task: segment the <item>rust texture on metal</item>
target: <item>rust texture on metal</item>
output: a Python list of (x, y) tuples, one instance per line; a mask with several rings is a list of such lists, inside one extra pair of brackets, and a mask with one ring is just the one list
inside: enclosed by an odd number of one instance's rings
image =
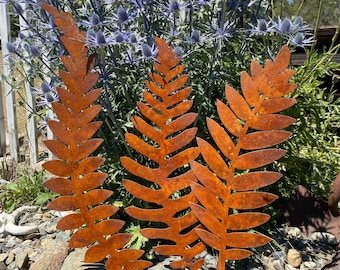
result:
[(179, 268), (200, 269), (203, 263), (202, 259), (194, 261), (194, 257), (203, 251), (205, 247), (194, 230), (197, 226), (197, 220), (193, 212), (189, 211), (189, 202), (197, 202), (193, 193), (184, 191), (185, 195), (181, 195), (182, 190), (189, 190), (190, 183), (198, 181), (191, 170), (179, 171), (189, 165), (189, 161), (197, 158), (199, 154), (198, 148), (187, 146), (195, 137), (198, 129), (190, 126), (197, 117), (197, 113), (188, 113), (192, 105), (192, 100), (187, 100), (191, 92), (191, 87), (184, 87), (189, 75), (183, 75), (184, 66), (179, 64), (181, 60), (163, 39), (155, 38), (158, 46), (158, 55), (157, 60), (154, 64), (154, 72), (150, 74), (150, 81), (146, 81), (147, 91), (142, 92), (146, 103), (138, 102), (138, 107), (143, 117), (133, 116), (134, 128), (149, 139), (145, 140), (131, 133), (126, 133), (126, 140), (131, 147), (155, 164), (155, 166), (145, 166), (128, 157), (122, 157), (121, 162), (124, 168), (132, 174), (146, 180), (151, 185), (144, 185), (131, 180), (124, 179), (123, 183), (125, 187), (133, 196), (157, 206), (149, 209), (144, 209), (133, 206), (127, 208), (126, 212), (131, 216), (137, 219), (163, 224), (162, 228), (153, 226), (141, 230), (141, 234), (150, 239), (161, 239), (173, 242), (173, 244), (163, 244), (153, 247), (154, 251), (160, 254), (169, 256), (174, 255), (181, 256), (180, 260), (170, 263), (172, 268)]
[(242, 94), (227, 85), (225, 90), (227, 105), (217, 99), (217, 111), (222, 125), (207, 117), (207, 125), (213, 141), (209, 143), (201, 138), (197, 138), (198, 145), (207, 167), (195, 161), (190, 162), (191, 168), (200, 183), (191, 183), (191, 189), (200, 203), (190, 202), (191, 209), (205, 228), (199, 228), (195, 229), (201, 240), (219, 252), (218, 266), (219, 270), (225, 269), (225, 260), (238, 260), (246, 258), (253, 253), (247, 249), (267, 244), (272, 239), (261, 234), (247, 231), (265, 223), (269, 220), (270, 216), (253, 210), (267, 205), (277, 199), (276, 195), (257, 190), (277, 181), (281, 176), (278, 172), (261, 170), (260, 168), (280, 159), (286, 152), (274, 146), (286, 140), (291, 136), (290, 132), (283, 130), (294, 122), (294, 118), (278, 113), (294, 105), (296, 100), (283, 97), (295, 89), (297, 85), (288, 83), (295, 71), (287, 69), (290, 58), (290, 52), (287, 46), (283, 46), (274, 61), (268, 60), (263, 68), (259, 63), (252, 62), (250, 75), (245, 72), (241, 73), (241, 82)]
[(55, 8), (46, 4), (40, 4), (42, 8), (51, 14), (54, 18), (54, 22), (63, 34), (61, 40), (68, 52), (68, 56), (60, 56), (67, 71), (59, 71), (65, 87), (58, 87), (57, 91), (61, 101), (53, 103), (52, 107), (59, 120), (49, 120), (48, 125), (56, 139), (44, 141), (50, 151), (58, 158), (44, 163), (43, 167), (54, 175), (44, 185), (51, 190), (61, 195), (48, 205), (50, 209), (61, 211), (73, 210), (75, 212), (60, 219), (57, 225), (57, 229), (66, 230), (77, 229), (70, 239), (69, 246), (73, 248), (89, 247), (84, 258), (85, 262), (98, 262), (107, 258), (106, 265), (108, 269), (143, 269), (149, 267), (152, 263), (137, 259), (143, 255), (143, 250), (123, 249), (133, 235), (118, 232), (126, 222), (109, 218), (117, 212), (118, 208), (112, 205), (107, 205), (103, 202), (111, 196), (113, 191), (96, 188), (105, 181), (107, 174), (95, 171), (103, 164), (104, 159), (90, 155), (101, 145), (103, 139), (91, 138), (101, 125), (100, 121), (93, 121), (101, 109), (101, 105), (93, 105), (101, 93), (101, 89), (92, 89), (98, 80), (99, 74), (91, 71), (94, 64), (93, 57), (88, 55), (88, 50), (85, 44), (85, 34), (79, 30), (72, 16), (68, 13), (59, 11)]

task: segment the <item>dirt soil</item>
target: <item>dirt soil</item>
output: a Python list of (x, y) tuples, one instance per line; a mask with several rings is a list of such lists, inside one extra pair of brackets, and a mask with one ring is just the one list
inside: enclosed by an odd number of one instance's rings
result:
[[(307, 236), (316, 231), (320, 231), (332, 233), (340, 240), (340, 217), (335, 217), (329, 212), (327, 202), (324, 201), (318, 198), (311, 192), (303, 186), (298, 186), (298, 187), (291, 197), (282, 203), (280, 207), (282, 212), (282, 221), (280, 222), (287, 224), (288, 226), (299, 227), (306, 236)], [(340, 246), (338, 246), (338, 251), (333, 262), (322, 269), (335, 270), (340, 270)]]

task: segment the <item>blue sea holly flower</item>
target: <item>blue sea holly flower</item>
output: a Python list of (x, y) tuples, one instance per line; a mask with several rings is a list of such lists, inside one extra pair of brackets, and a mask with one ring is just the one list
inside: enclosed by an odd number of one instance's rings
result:
[(148, 59), (152, 58), (153, 59), (157, 56), (158, 50), (154, 45), (151, 48), (148, 44), (144, 43), (141, 45), (141, 49), (142, 53), (144, 59)]
[(51, 84), (48, 83), (44, 81), (39, 85), (41, 86), (37, 89), (38, 88), (32, 88), (31, 93), (33, 95), (46, 95), (46, 94), (51, 92), (53, 91), (51, 87)]
[(88, 29), (86, 33), (86, 36), (87, 40), (94, 39), (96, 38), (96, 32), (92, 29)]
[(182, 53), (182, 48), (178, 46), (176, 46), (172, 49), (175, 51), (176, 55), (176, 57), (178, 57), (182, 58), (183, 54)]
[(100, 18), (95, 12), (91, 17), (90, 21), (93, 26), (96, 26), (100, 24), (101, 23)]
[(86, 27), (97, 27), (102, 25), (104, 23), (102, 23), (100, 18), (98, 14), (95, 13), (90, 16), (88, 21), (83, 21), (80, 23)]
[(138, 40), (137, 36), (133, 33), (131, 33), (129, 37), (129, 42), (132, 44), (138, 44)]
[(58, 102), (59, 100), (58, 95), (54, 92), (48, 92), (50, 93), (46, 93), (43, 97), (41, 97), (39, 102), (37, 102), (37, 106), (49, 105), (50, 103), (54, 102)]
[(195, 29), (195, 30), (192, 31), (190, 38), (190, 43), (192, 44), (196, 44), (200, 43), (200, 35), (199, 31)]
[(111, 35), (106, 34), (101, 31), (96, 32), (88, 30), (87, 33), (87, 45), (90, 47), (106, 46), (115, 44), (115, 37)]
[(304, 34), (300, 32), (299, 32), (294, 36), (289, 39), (289, 40), (291, 44), (298, 47), (302, 47), (311, 46), (313, 42), (313, 37), (310, 37), (306, 39)]
[(178, 2), (176, 1), (169, 1), (169, 7), (168, 5), (169, 9), (169, 13), (176, 12), (180, 10), (180, 6)]
[(51, 89), (48, 83), (44, 82), (42, 82), (40, 86), (40, 88), (43, 94), (46, 94), (50, 92), (51, 90)]
[(104, 34), (102, 31), (98, 31), (96, 34), (96, 41), (98, 45), (106, 45), (107, 42)]
[(293, 25), (300, 27), (304, 26), (303, 25), (303, 18), (301, 16), (297, 16), (293, 22)]
[(282, 20), (281, 20), (279, 16), (278, 21), (278, 22), (274, 27), (275, 31), (282, 34), (287, 35), (295, 34), (298, 32), (302, 32), (310, 29), (307, 25), (303, 25), (303, 18), (300, 16), (298, 16), (293, 23), (290, 19), (286, 18)]
[(29, 48), (30, 52), (32, 56), (40, 56), (40, 52), (38, 48), (36, 46), (32, 45), (30, 45)]
[(21, 40), (25, 40), (26, 39), (26, 35), (24, 33), (20, 32), (19, 32), (18, 36), (20, 39)]
[(16, 46), (12, 43), (8, 42), (7, 44), (6, 42), (6, 49), (8, 50), (9, 54), (13, 54), (17, 52), (17, 50)]
[(167, 12), (167, 15), (178, 12), (186, 8), (187, 4), (182, 4), (177, 1), (173, 0), (169, 0), (167, 4), (168, 5), (160, 4), (163, 9)]
[(214, 32), (213, 36), (221, 40), (226, 40), (232, 36), (231, 31), (231, 25), (228, 20), (227, 22), (224, 23), (223, 26), (214, 26), (215, 34)]
[(293, 28), (293, 24), (292, 24), (291, 20), (290, 20), (287, 18), (285, 18), (282, 22), (279, 17), (278, 29), (281, 33), (286, 34), (291, 32)]
[(116, 13), (119, 22), (122, 23), (126, 22), (129, 18), (129, 17), (125, 8), (121, 6), (119, 8), (118, 6), (117, 15)]
[(116, 31), (115, 34), (115, 41), (118, 43), (123, 43), (125, 40), (123, 33), (119, 32), (121, 31)]
[(265, 35), (273, 31), (272, 22), (274, 21), (270, 20), (268, 22), (264, 19), (257, 19), (257, 26), (255, 26), (251, 24), (249, 24), (251, 27), (250, 32), (256, 34)]
[(48, 93), (46, 94), (45, 95), (46, 101), (50, 103), (54, 102), (56, 99), (52, 94)]

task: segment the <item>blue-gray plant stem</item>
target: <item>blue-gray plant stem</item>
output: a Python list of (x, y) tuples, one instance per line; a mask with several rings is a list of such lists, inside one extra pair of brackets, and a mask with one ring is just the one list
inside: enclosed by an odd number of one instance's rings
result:
[(225, 0), (223, 0), (223, 4), (221, 12), (220, 24), (220, 28), (222, 29), (224, 25), (226, 16), (226, 8), (227, 8), (226, 4), (227, 4)]
[(108, 114), (114, 126), (118, 132), (119, 136), (121, 139), (126, 149), (129, 156), (131, 156), (131, 153), (129, 148), (125, 140), (124, 133), (124, 132), (116, 118), (113, 111), (112, 106), (110, 99), (109, 93), (108, 91), (106, 82), (108, 78), (108, 75), (105, 68), (105, 57), (103, 48), (100, 48), (98, 54), (98, 65), (102, 75), (104, 79), (104, 81), (103, 85), (105, 98), (107, 107), (109, 114)]
[[(316, 41), (317, 39), (317, 34), (319, 26), (321, 14), (322, 9), (324, 1), (325, 0), (320, 0), (318, 12), (317, 16), (316, 23), (313, 36), (313, 40)], [(312, 46), (310, 50), (312, 52), (313, 52), (316, 44), (316, 42), (313, 42)], [(307, 62), (309, 65), (310, 59), (308, 56)], [(309, 56), (311, 55), (310, 53)]]
[[(209, 90), (208, 88), (210, 84), (210, 80), (212, 79), (213, 72), (213, 68), (215, 60), (217, 54), (218, 44), (218, 39), (215, 39), (212, 56), (210, 63), (208, 76), (208, 80), (204, 88), (203, 95), (208, 91), (207, 98), (210, 100), (212, 92), (212, 88), (210, 86)], [(198, 115), (200, 115), (202, 109), (203, 103), (204, 102), (201, 102), (198, 109)], [(198, 120), (198, 116), (194, 122), (194, 126), (196, 126)]]

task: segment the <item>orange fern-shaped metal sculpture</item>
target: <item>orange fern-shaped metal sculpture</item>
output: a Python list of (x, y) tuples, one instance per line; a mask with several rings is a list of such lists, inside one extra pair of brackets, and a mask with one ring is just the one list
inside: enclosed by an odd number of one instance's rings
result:
[[(181, 174), (177, 170), (189, 164), (189, 160), (196, 159), (199, 154), (197, 147), (186, 147), (196, 136), (197, 128), (186, 128), (194, 122), (197, 113), (187, 113), (192, 105), (192, 101), (187, 99), (191, 91), (190, 87), (182, 88), (188, 79), (188, 75), (181, 75), (184, 69), (184, 65), (179, 65), (180, 60), (164, 40), (156, 38), (156, 42), (159, 50), (157, 60), (154, 66), (155, 73), (150, 74), (151, 81), (147, 81), (146, 85), (149, 90), (142, 93), (147, 103), (138, 103), (138, 107), (149, 123), (138, 116), (133, 117), (133, 122), (136, 129), (158, 145), (154, 147), (137, 136), (130, 133), (126, 134), (126, 140), (132, 148), (157, 164), (156, 168), (146, 167), (127, 157), (121, 157), (122, 165), (131, 173), (152, 183), (154, 188), (147, 187), (131, 180), (124, 180), (123, 183), (125, 187), (131, 194), (140, 199), (157, 205), (154, 209), (143, 209), (135, 207), (127, 207), (126, 212), (136, 219), (163, 223), (166, 228), (146, 228), (141, 230), (141, 234), (150, 239), (164, 239), (175, 243), (167, 245), (160, 245), (153, 248), (157, 253), (164, 255), (181, 255), (181, 260), (170, 263), (172, 268), (179, 268), (200, 269), (204, 260), (192, 261), (194, 256), (205, 250), (202, 242), (198, 243), (198, 236), (193, 229), (197, 223), (195, 216), (188, 210), (190, 201), (197, 202), (193, 193), (186, 191), (192, 181), (197, 181), (191, 170)], [(187, 193), (183, 196), (179, 195), (181, 191)], [(178, 197), (174, 196), (177, 192)]]
[(107, 177), (106, 173), (95, 172), (105, 159), (88, 156), (98, 148), (103, 139), (90, 139), (100, 126), (101, 122), (91, 122), (101, 109), (101, 105), (92, 105), (101, 93), (101, 89), (90, 90), (97, 81), (99, 76), (97, 72), (91, 72), (94, 57), (87, 57), (88, 50), (85, 45), (85, 33), (80, 32), (75, 22), (69, 13), (60, 12), (52, 6), (42, 4), (40, 5), (54, 17), (54, 22), (64, 35), (61, 39), (69, 55), (60, 57), (67, 71), (59, 71), (66, 88), (58, 87), (57, 89), (61, 102), (56, 102), (51, 105), (59, 120), (48, 121), (48, 125), (57, 139), (45, 141), (45, 144), (58, 159), (45, 162), (43, 167), (56, 176), (48, 180), (44, 185), (49, 189), (62, 195), (51, 202), (48, 207), (57, 211), (75, 210), (79, 212), (63, 217), (57, 224), (57, 228), (63, 230), (79, 229), (72, 235), (68, 246), (75, 248), (90, 246), (85, 255), (85, 262), (98, 262), (108, 257), (106, 264), (108, 269), (144, 269), (152, 264), (149, 262), (136, 260), (143, 254), (143, 250), (135, 250), (123, 249), (133, 235), (118, 232), (124, 225), (124, 221), (108, 218), (116, 213), (118, 208), (114, 206), (101, 204), (112, 195), (112, 191), (101, 189), (96, 189)]
[(217, 147), (217, 150), (205, 140), (197, 138), (198, 145), (202, 155), (209, 169), (195, 161), (191, 161), (191, 168), (202, 185), (195, 183), (191, 184), (192, 190), (201, 204), (190, 203), (193, 212), (206, 229), (195, 229), (200, 237), (206, 244), (219, 251), (218, 270), (225, 269), (225, 260), (239, 260), (249, 256), (253, 253), (246, 249), (264, 245), (269, 242), (270, 238), (260, 234), (244, 231), (263, 224), (269, 220), (270, 216), (264, 213), (245, 211), (265, 206), (276, 200), (277, 196), (269, 193), (257, 191), (257, 189), (272, 184), (282, 176), (278, 172), (254, 170), (278, 160), (285, 154), (284, 150), (271, 147), (284, 141), (290, 136), (290, 132), (282, 130), (294, 122), (293, 118), (277, 113), (293, 105), (296, 100), (282, 97), (295, 89), (296, 85), (287, 83), (295, 71), (287, 69), (291, 53), (286, 45), (281, 50), (274, 61), (267, 61), (263, 69), (257, 62), (251, 62), (251, 77), (245, 71), (241, 75), (241, 84), (243, 96), (231, 87), (226, 85), (226, 97), (229, 107), (218, 99), (217, 104), (218, 115), (224, 127), (207, 117), (208, 129)]

